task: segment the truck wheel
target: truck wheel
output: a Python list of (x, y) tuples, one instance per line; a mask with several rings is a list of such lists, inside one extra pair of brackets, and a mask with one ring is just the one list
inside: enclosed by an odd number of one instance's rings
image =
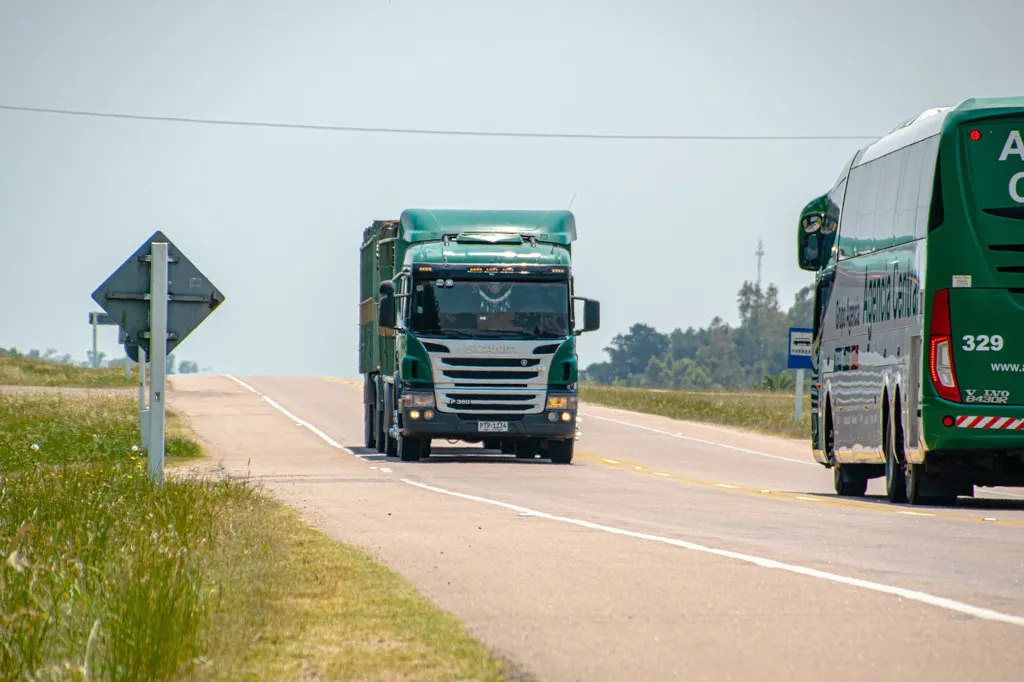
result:
[(383, 424), (383, 412), (374, 408), (374, 427), (376, 434), (374, 445), (373, 447), (381, 454), (386, 454), (387, 445), (386, 440), (386, 435)]
[(833, 467), (834, 479), (834, 488), (836, 493), (841, 496), (852, 496), (859, 497), (865, 495), (868, 483), (868, 479), (859, 469), (857, 465), (842, 465), (837, 462)]
[(376, 444), (375, 423), (375, 410), (373, 405), (364, 405), (364, 441), (367, 448), (375, 448)]
[(397, 454), (401, 461), (419, 461), (423, 453), (423, 449), (424, 442), (422, 439), (399, 436), (397, 439)]
[(561, 441), (549, 441), (548, 456), (553, 464), (570, 464), (573, 459), (575, 439), (568, 439)]

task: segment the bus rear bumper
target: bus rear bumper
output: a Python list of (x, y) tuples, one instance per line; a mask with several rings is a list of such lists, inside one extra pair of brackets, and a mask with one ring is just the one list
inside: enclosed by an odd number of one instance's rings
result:
[(924, 438), (926, 449), (924, 464), (926, 473), (968, 481), (980, 486), (1024, 486), (1024, 406), (963, 405), (938, 400), (925, 403)]

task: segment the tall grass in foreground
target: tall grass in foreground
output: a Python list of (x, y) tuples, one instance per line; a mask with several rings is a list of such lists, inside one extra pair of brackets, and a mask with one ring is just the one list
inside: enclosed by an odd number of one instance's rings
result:
[[(5, 679), (54, 678), (64, 679), (157, 680), (172, 677), (198, 654), (198, 635), (208, 608), (196, 551), (212, 537), (218, 497), (235, 494), (228, 485), (213, 489), (213, 495), (199, 486), (168, 481), (161, 490), (148, 483), (142, 454), (134, 447), (138, 441), (137, 413), (132, 398), (110, 397), (84, 399), (47, 395), (0, 395), (0, 670)], [(168, 441), (168, 457), (177, 455), (175, 441)]]
[[(339, 544), (302, 522), (299, 514), (240, 482), (205, 482), (168, 477), (160, 490), (149, 483), (141, 453), (133, 448), (138, 438), (137, 410), (132, 398), (0, 393), (0, 679), (125, 680), (351, 679), (356, 680), (502, 680), (504, 667), (470, 637), (459, 620), (438, 611), (407, 582), (359, 550)], [(199, 452), (196, 443), (185, 434), (168, 439), (168, 457), (178, 458)]]
[(810, 399), (805, 393), (800, 426), (795, 423), (795, 397), (793, 393), (757, 392), (731, 392), (661, 391), (645, 389), (583, 385), (580, 390), (581, 400), (593, 404), (672, 418), (741, 428), (773, 435), (802, 439), (810, 439)]

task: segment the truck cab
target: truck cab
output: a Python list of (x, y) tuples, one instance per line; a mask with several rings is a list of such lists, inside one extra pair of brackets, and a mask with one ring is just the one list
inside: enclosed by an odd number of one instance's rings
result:
[[(578, 335), (599, 328), (599, 303), (575, 296), (570, 247), (576, 236), (575, 217), (568, 211), (486, 211), (409, 209), (396, 221), (364, 241), (364, 248), (386, 246), (373, 264), (382, 274), (375, 292), (374, 319), (365, 322), (375, 328), (360, 338), (378, 346), (380, 363), (367, 367), (365, 389), (367, 445), (410, 462), (430, 454), (431, 440), (442, 439), (476, 443), (522, 458), (545, 457), (556, 463), (571, 463), (577, 430), (578, 366), (575, 340)], [(576, 302), (582, 302), (582, 325), (577, 325)]]

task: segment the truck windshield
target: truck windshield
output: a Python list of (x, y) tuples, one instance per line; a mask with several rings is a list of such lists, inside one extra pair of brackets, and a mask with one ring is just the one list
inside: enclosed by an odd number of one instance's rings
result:
[(568, 281), (552, 282), (493, 280), (478, 281), (420, 280), (415, 282), (411, 299), (409, 320), (413, 331), (421, 334), (484, 337), (564, 338), (570, 334), (570, 302)]

